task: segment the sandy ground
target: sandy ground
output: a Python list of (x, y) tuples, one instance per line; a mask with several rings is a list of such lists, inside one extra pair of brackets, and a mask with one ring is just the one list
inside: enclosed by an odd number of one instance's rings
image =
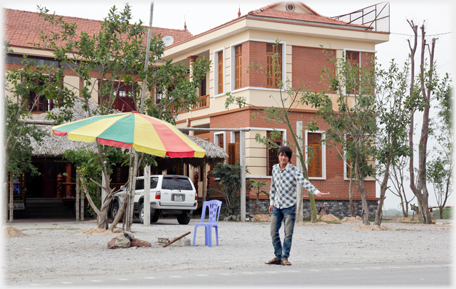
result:
[[(212, 249), (204, 245), (204, 229), (199, 228), (196, 235), (196, 246), (171, 246), (164, 248), (158, 242), (158, 238), (175, 238), (190, 231), (188, 239), (193, 240), (195, 219), (188, 225), (179, 225), (175, 219), (162, 219), (148, 228), (138, 223), (133, 223), (132, 230), (135, 237), (152, 243), (152, 247), (120, 249), (114, 250), (107, 248), (107, 242), (120, 233), (110, 234), (102, 231), (96, 232), (96, 221), (48, 222), (23, 222), (3, 225), (4, 262), (2, 268), (5, 282), (10, 285), (19, 280), (34, 280), (70, 277), (83, 275), (88, 276), (154, 272), (178, 270), (240, 268), (256, 268), (264, 266), (264, 262), (272, 258), (273, 254), (268, 222), (219, 222), (219, 247), (215, 246), (215, 235)], [(295, 227), (290, 261), (296, 266), (312, 267), (316, 264), (323, 265), (381, 263), (450, 263), (452, 259), (451, 245), (452, 225), (448, 224), (425, 225), (413, 223), (391, 222), (382, 224), (385, 228), (379, 230), (365, 229), (360, 221), (353, 220), (339, 223), (320, 223), (315, 224), (305, 223)]]

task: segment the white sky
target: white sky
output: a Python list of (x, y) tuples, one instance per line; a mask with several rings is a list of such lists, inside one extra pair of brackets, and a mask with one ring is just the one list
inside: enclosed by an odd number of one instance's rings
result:
[[(392, 0), (390, 8), (390, 41), (376, 46), (378, 60), (385, 69), (390, 61), (394, 57), (398, 63), (403, 63), (409, 52), (407, 41), (412, 33), (406, 19), (414, 20), (416, 24), (421, 25), (425, 21), (429, 38), (438, 37), (436, 48), (436, 55), (438, 71), (441, 76), (447, 72), (454, 76), (454, 54), (452, 50), (455, 46), (455, 24), (453, 20), (456, 10), (456, 5), (450, 0), (440, 0), (428, 1), (418, 0), (412, 1)], [(278, 1), (258, 0), (241, 1), (227, 0), (219, 2), (206, 0), (187, 1), (175, 0), (159, 0), (154, 2), (153, 26), (166, 28), (183, 29), (185, 20), (189, 31), (194, 35), (201, 33), (237, 17), (239, 7), (242, 15), (252, 10), (263, 7)], [(114, 4), (121, 9), (127, 1), (109, 0), (88, 1), (84, 0), (74, 1), (34, 0), (7, 1), (3, 0), (2, 7), (37, 12), (37, 5), (44, 6), (58, 15), (62, 15), (101, 20), (107, 16), (109, 10)], [(381, 0), (363, 1), (358, 0), (342, 1), (307, 0), (303, 2), (321, 15), (332, 16), (345, 14), (381, 2)], [(128, 2), (132, 7), (132, 12), (135, 22), (141, 19), (146, 25), (149, 21), (150, 5), (152, 1), (133, 0)], [(385, 201), (386, 208), (397, 208), (400, 199), (389, 193)], [(431, 193), (429, 200), (431, 205), (436, 205), (435, 196)], [(453, 195), (447, 205), (454, 205), (454, 197)]]

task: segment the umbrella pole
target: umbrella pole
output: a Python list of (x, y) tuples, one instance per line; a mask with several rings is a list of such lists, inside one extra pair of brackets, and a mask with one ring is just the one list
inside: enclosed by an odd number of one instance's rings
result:
[[(136, 176), (138, 168), (138, 155), (135, 149), (132, 146), (130, 154), (130, 182), (131, 180), (130, 186), (129, 197), (128, 195), (127, 211), (128, 213), (126, 219), (126, 225), (127, 223), (126, 230), (131, 232), (131, 228), (133, 217), (134, 194), (135, 191), (136, 183)], [(131, 164), (131, 159), (132, 155), (134, 155), (133, 166)]]

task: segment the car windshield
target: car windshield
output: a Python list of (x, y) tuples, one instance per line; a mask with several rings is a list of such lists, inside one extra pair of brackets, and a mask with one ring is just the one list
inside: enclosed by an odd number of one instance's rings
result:
[(162, 189), (175, 190), (192, 190), (193, 188), (188, 178), (165, 177), (164, 177), (163, 180)]

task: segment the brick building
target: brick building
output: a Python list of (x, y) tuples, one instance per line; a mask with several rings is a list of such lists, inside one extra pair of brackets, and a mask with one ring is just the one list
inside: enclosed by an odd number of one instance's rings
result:
[[(167, 46), (165, 57), (189, 64), (196, 57), (204, 57), (211, 60), (212, 66), (206, 81), (207, 89), (202, 97), (206, 98), (205, 106), (179, 115), (178, 120), (178, 127), (209, 128), (237, 128), (250, 129), (246, 134), (246, 165), (249, 171), (247, 179), (266, 181), (267, 185), (264, 189), (269, 192), (272, 165), (277, 164), (276, 151), (268, 151), (266, 146), (255, 141), (255, 135), (269, 136), (274, 128), (282, 132), (282, 137), (273, 141), (282, 144), (291, 140), (291, 133), (285, 125), (269, 123), (260, 118), (252, 119), (250, 114), (258, 112), (258, 108), (265, 108), (277, 105), (280, 94), (278, 86), (263, 73), (248, 71), (252, 62), (263, 67), (270, 73), (273, 61), (272, 54), (278, 53), (278, 62), (284, 79), (288, 79), (294, 88), (304, 85), (313, 90), (327, 90), (327, 84), (319, 82), (323, 66), (333, 66), (328, 60), (329, 53), (339, 58), (346, 57), (353, 62), (364, 66), (375, 53), (375, 45), (388, 41), (390, 32), (381, 32), (367, 25), (351, 23), (323, 16), (301, 2), (280, 2), (252, 11), (231, 21), (183, 41)], [(337, 158), (337, 152), (319, 143), (325, 136), (326, 127), (322, 120), (318, 120), (320, 131), (311, 133), (305, 130), (303, 134), (305, 146), (312, 146), (318, 152), (308, 167), (310, 181), (323, 192), (331, 192), (330, 196), (316, 197), (317, 207), (324, 203), (331, 213), (339, 216), (348, 215), (348, 201), (349, 179), (347, 175), (347, 163)], [(209, 139), (225, 149), (230, 155), (226, 162), (233, 163), (239, 160), (239, 133), (228, 131), (212, 131), (194, 135)], [(303, 121), (304, 126), (314, 117), (316, 110), (304, 105), (295, 105), (289, 116), (292, 121), (294, 130), (296, 121)], [(371, 215), (377, 207), (376, 186), (374, 180), (366, 180), (364, 184)], [(226, 111), (225, 102), (228, 91), (235, 97), (243, 96), (251, 106), (240, 108), (234, 104)], [(247, 193), (247, 212), (252, 212), (251, 204), (256, 198), (256, 194), (252, 191)], [(307, 193), (304, 193), (304, 216), (310, 212)], [(355, 195), (357, 209), (361, 209), (360, 195), (358, 191)], [(267, 209), (267, 196), (261, 195), (263, 209)], [(278, 47), (273, 45), (275, 41), (280, 41)], [(292, 158), (292, 163), (296, 165), (296, 158)]]
[[(201, 99), (200, 104), (187, 112), (179, 114), (177, 124), (184, 132), (194, 133), (184, 128), (226, 128), (228, 131), (195, 131), (194, 135), (215, 143), (226, 150), (231, 155), (226, 161), (233, 164), (239, 160), (240, 134), (227, 129), (250, 129), (246, 133), (246, 165), (249, 171), (247, 179), (266, 181), (265, 191), (269, 191), (272, 165), (277, 163), (276, 151), (268, 151), (265, 146), (255, 141), (256, 134), (269, 137), (274, 128), (282, 134), (275, 142), (282, 144), (291, 139), (291, 132), (284, 125), (269, 123), (260, 118), (252, 119), (250, 114), (258, 112), (257, 108), (264, 108), (276, 105), (281, 92), (273, 81), (268, 80), (265, 74), (249, 71), (249, 66), (253, 63), (263, 66), (267, 71), (271, 71), (274, 52), (279, 54), (277, 63), (281, 68), (282, 78), (290, 80), (293, 87), (304, 85), (313, 90), (326, 90), (328, 85), (320, 82), (321, 68), (332, 64), (327, 61), (328, 53), (340, 58), (345, 57), (363, 66), (371, 55), (375, 55), (375, 45), (389, 41), (389, 5), (381, 20), (371, 13), (369, 22), (362, 23), (343, 16), (347, 21), (323, 16), (301, 2), (280, 2), (251, 11), (228, 22), (193, 36), (189, 31), (154, 27), (152, 32), (166, 37), (165, 59), (173, 59), (173, 63), (183, 63), (188, 66), (198, 58), (202, 57), (211, 60), (211, 68), (199, 91)], [(322, 192), (331, 192), (331, 196), (316, 197), (317, 206), (325, 203), (330, 213), (340, 216), (347, 215), (349, 180), (347, 176), (347, 164), (338, 158), (336, 151), (319, 142), (325, 137), (326, 125), (318, 119), (319, 132), (303, 132), (305, 146), (312, 146), (317, 153), (308, 167), (310, 181)], [(6, 54), (5, 70), (20, 67), (20, 60), (24, 54), (42, 61), (52, 63), (53, 59), (51, 51), (36, 50), (29, 42), (37, 42), (39, 30), (47, 31), (47, 25), (36, 13), (5, 9), (6, 28), (5, 37), (15, 52)], [(316, 111), (308, 106), (295, 104), (289, 116), (295, 130), (297, 121), (303, 121), (304, 125), (314, 117)], [(70, 17), (63, 17), (67, 21), (77, 23), (80, 30), (93, 34), (100, 29), (100, 21)], [(203, 180), (209, 167), (203, 168), (182, 167), (176, 168), (177, 172), (193, 176), (195, 170), (199, 171), (199, 197), (205, 197), (206, 191)], [(377, 200), (375, 180), (366, 180), (364, 185), (371, 213), (376, 209)], [(243, 96), (251, 106), (240, 108), (233, 104), (228, 110), (224, 109), (228, 91), (235, 97)], [(68, 73), (65, 78), (65, 85), (79, 87), (78, 78)], [(53, 105), (43, 98), (43, 105), (37, 107), (37, 114), (51, 109)], [(257, 195), (252, 191), (247, 193), (247, 211), (252, 212), (251, 204)], [(304, 193), (304, 216), (309, 212), (308, 195)], [(123, 110), (135, 110), (127, 104), (117, 108)], [(356, 192), (357, 207), (361, 209), (360, 194)], [(267, 196), (261, 195), (263, 207), (267, 207)], [(367, 16), (367, 10), (360, 10), (355, 15)], [(99, 102), (99, 97), (95, 89), (92, 101)], [(296, 157), (291, 162), (296, 165)], [(278, 40), (279, 46), (273, 45)]]

